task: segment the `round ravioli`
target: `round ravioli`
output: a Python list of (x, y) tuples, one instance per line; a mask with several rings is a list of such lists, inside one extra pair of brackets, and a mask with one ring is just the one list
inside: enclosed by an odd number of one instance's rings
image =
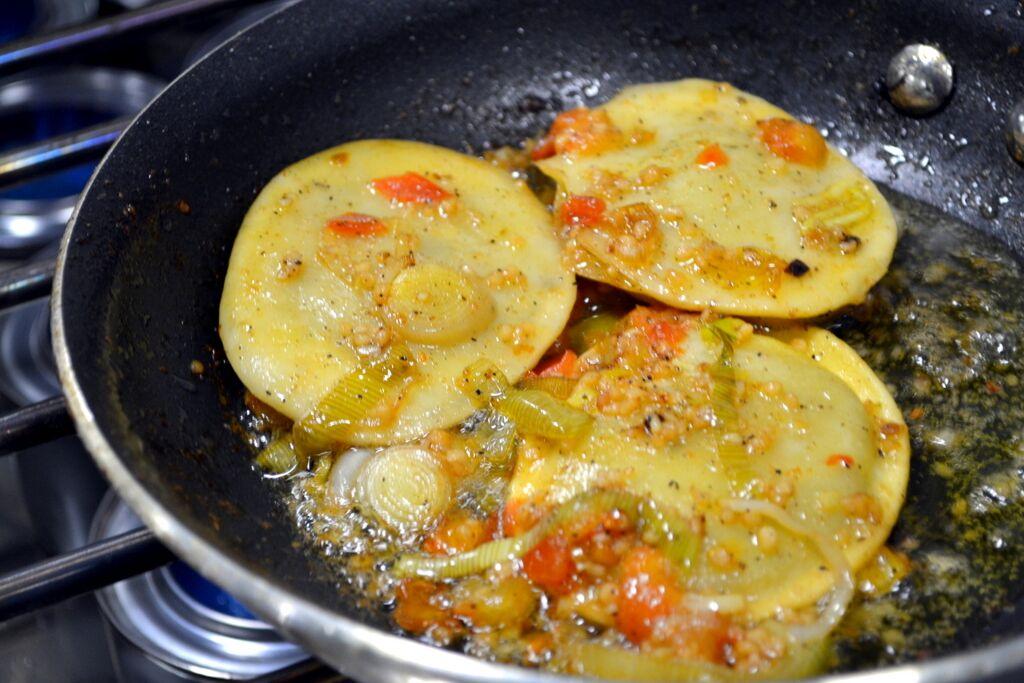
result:
[(828, 145), (817, 131), (764, 100), (722, 83), (692, 79), (675, 82), (628, 87), (601, 108), (566, 112), (557, 118), (549, 133), (532, 152), (540, 169), (558, 183), (557, 212), (573, 254), (577, 272), (683, 309), (780, 318), (811, 317), (860, 300), (888, 268), (898, 233), (892, 212), (875, 186), (848, 160)]
[(536, 457), (520, 457), (510, 488), (506, 518), (512, 523), (594, 488), (620, 488), (646, 497), (691, 519), (703, 530), (702, 550), (690, 575), (688, 589), (697, 594), (743, 596), (747, 615), (758, 618), (813, 603), (832, 587), (833, 575), (815, 544), (793, 535), (756, 515), (736, 513), (730, 499), (762, 500), (780, 506), (818, 536), (839, 545), (854, 570), (865, 564), (885, 541), (903, 504), (909, 468), (909, 440), (901, 414), (884, 386), (851, 348), (823, 329), (793, 327), (772, 336), (751, 333), (747, 325), (730, 345), (729, 390), (722, 392), (724, 341), (713, 335), (697, 316), (639, 308), (629, 315), (619, 331), (580, 358), (586, 369), (569, 401), (596, 416), (590, 432), (574, 443), (556, 443)]
[[(574, 277), (564, 264), (547, 212), (524, 184), (481, 160), (435, 146), (397, 140), (371, 140), (347, 144), (316, 154), (283, 170), (266, 185), (247, 213), (233, 248), (220, 308), (220, 331), (228, 359), (245, 385), (255, 396), (295, 421), (310, 415), (339, 386), (354, 386), (356, 399), (364, 399), (383, 384), (402, 386), (372, 411), (372, 418), (355, 420), (346, 431), (345, 441), (356, 444), (388, 444), (419, 437), (430, 429), (451, 426), (473, 412), (472, 404), (454, 388), (453, 380), (472, 361), (487, 357), (512, 378), (532, 367), (563, 328), (574, 301)], [(385, 372), (372, 381), (373, 370), (395, 353), (407, 361), (401, 381)]]

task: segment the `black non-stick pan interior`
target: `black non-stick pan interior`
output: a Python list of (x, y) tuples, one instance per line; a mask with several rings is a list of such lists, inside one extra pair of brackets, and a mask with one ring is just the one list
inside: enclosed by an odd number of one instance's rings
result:
[[(239, 433), (242, 387), (224, 360), (217, 333), (219, 298), (231, 245), (245, 211), (263, 184), (284, 166), (323, 148), (356, 138), (403, 137), (474, 151), (519, 141), (542, 130), (558, 110), (602, 102), (626, 84), (695, 76), (727, 80), (818, 124), (875, 179), (944, 210), (997, 237), (1014, 254), (1024, 250), (1023, 173), (1002, 146), (1002, 125), (1014, 98), (1024, 96), (1024, 19), (1017, 3), (888, 1), (688, 2), (404, 2), (358, 3), (306, 0), (252, 29), (195, 67), (158, 99), (126, 134), (100, 169), (78, 213), (68, 248), (60, 306), (74, 370), (100, 426), (132, 473), (170, 510), (232, 558), (315, 602), (374, 623), (384, 623), (381, 615), (361, 614), (326, 562), (306, 546), (279, 496), (252, 466), (253, 454)], [(910, 41), (940, 45), (957, 67), (956, 92), (946, 109), (928, 119), (907, 118), (887, 102), (877, 83), (891, 54)], [(1013, 613), (991, 621), (998, 636), (1024, 631), (1024, 622)], [(193, 359), (205, 363), (202, 376), (189, 372)]]

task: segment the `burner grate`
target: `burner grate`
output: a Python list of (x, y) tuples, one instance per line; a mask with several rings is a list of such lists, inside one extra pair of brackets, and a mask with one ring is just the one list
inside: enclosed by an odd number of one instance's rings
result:
[[(156, 570), (181, 582), (182, 566), (148, 528), (137, 528), (122, 530), (65, 554), (42, 560), (0, 576), (0, 623), (74, 597), (111, 586)], [(0, 48), (0, 74), (8, 74), (133, 34), (169, 25), (182, 19), (249, 3), (253, 0), (170, 0), (33, 38), (21, 39)], [(0, 153), (0, 194), (10, 194), (10, 188), (57, 171), (76, 168), (83, 163), (98, 159), (130, 123), (130, 118), (117, 118)], [(55, 396), (0, 415), (0, 456), (13, 454), (76, 433), (63, 396)], [(43, 258), (0, 272), (0, 312), (47, 297), (51, 290), (57, 259)], [(249, 680), (260, 681), (337, 681), (345, 679), (313, 658)], [(95, 5), (95, 0), (75, 0), (84, 6)], [(52, 28), (74, 22), (47, 23)], [(170, 564), (178, 570), (161, 569)]]

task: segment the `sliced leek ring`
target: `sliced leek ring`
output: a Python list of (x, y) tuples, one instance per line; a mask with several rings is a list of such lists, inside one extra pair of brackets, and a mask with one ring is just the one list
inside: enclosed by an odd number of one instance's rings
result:
[(487, 291), (473, 278), (443, 265), (428, 263), (409, 267), (399, 273), (390, 285), (387, 306), (394, 326), (406, 340), (420, 343), (449, 345), (463, 342), (488, 327), (495, 317), (493, 302)]
[(362, 513), (379, 521), (387, 527), (402, 534), (415, 534), (431, 527), (451, 505), (453, 493), (451, 481), (441, 465), (429, 451), (415, 446), (395, 446), (373, 454), (362, 467), (357, 476), (355, 496)]

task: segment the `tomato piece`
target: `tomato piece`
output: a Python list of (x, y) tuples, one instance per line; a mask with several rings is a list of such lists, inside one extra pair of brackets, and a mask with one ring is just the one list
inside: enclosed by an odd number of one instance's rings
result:
[(597, 197), (571, 195), (563, 204), (560, 211), (561, 220), (565, 224), (586, 226), (590, 227), (598, 224), (603, 220), (606, 208), (605, 202)]
[(729, 618), (718, 613), (704, 610), (699, 611), (677, 610), (667, 623), (665, 640), (672, 645), (672, 649), (684, 659), (705, 661), (716, 664), (725, 664), (726, 656), (726, 646), (734, 643)]
[(649, 340), (653, 343), (662, 343), (672, 346), (676, 346), (686, 338), (687, 334), (687, 327), (671, 321), (662, 320), (649, 324), (645, 330)]
[(839, 465), (847, 469), (853, 468), (855, 462), (854, 458), (848, 455), (842, 454), (831, 454), (826, 460), (826, 464), (833, 467)]
[(576, 567), (572, 554), (572, 549), (564, 535), (557, 532), (546, 537), (523, 557), (523, 569), (529, 579), (548, 593), (557, 596), (568, 594), (573, 589)]
[(575, 377), (576, 373), (576, 365), (578, 357), (574, 351), (567, 349), (561, 354), (552, 358), (541, 362), (533, 371), (537, 376), (544, 377)]
[(376, 191), (392, 200), (402, 203), (427, 204), (437, 202), (452, 196), (452, 194), (423, 176), (414, 172), (409, 172), (402, 175), (385, 177), (373, 180), (371, 184)]
[(547, 661), (554, 646), (554, 639), (549, 633), (541, 631), (535, 631), (526, 635), (524, 639), (526, 646), (526, 662), (533, 664), (540, 664)]
[(537, 145), (530, 151), (530, 159), (536, 161), (552, 157), (557, 153), (554, 141), (550, 136), (546, 136), (538, 141)]
[(387, 233), (387, 227), (383, 222), (373, 216), (357, 213), (346, 213), (327, 222), (326, 229), (335, 234), (348, 237), (363, 236), (378, 236)]
[(620, 566), (620, 575), (617, 602), (616, 627), (632, 642), (638, 644), (650, 638), (656, 622), (672, 613), (681, 596), (670, 562), (660, 551), (646, 546), (637, 546), (628, 553)]
[(799, 121), (781, 118), (771, 118), (757, 122), (761, 140), (773, 154), (794, 163), (815, 167), (823, 165), (827, 158), (828, 149), (823, 137), (813, 126)]
[(675, 319), (663, 312), (644, 307), (637, 307), (628, 317), (631, 325), (641, 330), (650, 344), (674, 347), (684, 341), (688, 335), (690, 328), (687, 323)]
[(501, 530), (505, 536), (514, 536), (524, 533), (537, 524), (544, 512), (536, 503), (525, 499), (513, 499), (507, 501), (502, 511), (501, 518)]
[(423, 544), (423, 550), (429, 553), (437, 555), (447, 555), (466, 552), (475, 548), (485, 542), (489, 537), (488, 523), (472, 516), (468, 512), (460, 510), (445, 518), (442, 522), (426, 539)]
[(697, 165), (703, 169), (712, 169), (729, 164), (729, 157), (716, 142), (705, 146), (698, 154), (695, 160)]
[(395, 622), (399, 627), (413, 634), (421, 634), (427, 631), (431, 626), (447, 623), (451, 618), (447, 611), (436, 604), (434, 596), (442, 589), (432, 582), (421, 579), (408, 579), (399, 586), (396, 592), (396, 606), (392, 615)]
[(594, 111), (584, 108), (577, 108), (559, 114), (552, 124), (547, 135), (541, 140), (531, 153), (531, 159), (538, 160), (563, 153), (593, 154), (615, 145), (620, 139), (620, 133), (604, 111)]

